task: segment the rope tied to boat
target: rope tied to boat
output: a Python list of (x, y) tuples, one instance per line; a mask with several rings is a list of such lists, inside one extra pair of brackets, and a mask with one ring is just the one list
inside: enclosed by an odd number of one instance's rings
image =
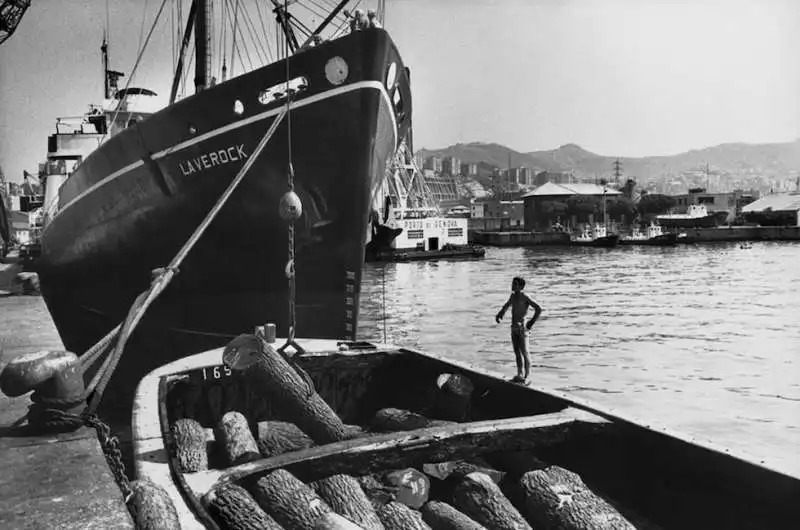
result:
[[(34, 390), (31, 396), (32, 403), (27, 413), (13, 424), (12, 428), (30, 431), (47, 430), (74, 430), (82, 426), (95, 428), (106, 459), (132, 516), (136, 517), (135, 509), (131, 501), (133, 492), (125, 471), (117, 438), (109, 427), (95, 414), (107, 385), (119, 363), (126, 344), (147, 310), (164, 290), (179, 271), (179, 266), (242, 181), (269, 141), (288, 112), (288, 108), (284, 108), (276, 117), (248, 159), (201, 223), (187, 240), (168, 266), (152, 270), (150, 287), (138, 296), (129, 310), (124, 321), (109, 332), (68, 367), (72, 391), (67, 384), (68, 395), (60, 396), (38, 387), (30, 388), (25, 393)], [(83, 389), (83, 376), (104, 353), (105, 358), (89, 384)], [(81, 387), (77, 386), (75, 374), (79, 376)], [(73, 413), (79, 408), (84, 409), (79, 413)], [(88, 399), (88, 406), (82, 407)]]

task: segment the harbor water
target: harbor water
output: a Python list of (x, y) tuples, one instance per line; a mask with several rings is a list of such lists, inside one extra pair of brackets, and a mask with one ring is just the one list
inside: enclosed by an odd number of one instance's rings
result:
[(532, 385), (567, 393), (697, 438), (711, 441), (735, 453), (800, 477), (800, 284), (800, 244), (765, 242), (742, 245), (738, 243), (604, 249), (544, 248), (488, 248), (484, 260), (419, 262), (367, 266), (363, 283), (361, 333), (364, 338), (405, 344), (447, 355), (513, 376), (516, 371), (509, 331), (509, 316), (498, 326), (493, 318), (509, 295), (512, 276), (521, 275), (528, 281), (525, 291), (545, 309), (531, 336)]

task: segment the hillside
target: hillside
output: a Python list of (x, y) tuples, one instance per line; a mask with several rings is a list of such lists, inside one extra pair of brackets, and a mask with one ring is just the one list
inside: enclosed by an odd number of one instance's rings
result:
[[(712, 173), (734, 179), (748, 179), (752, 177), (785, 179), (800, 176), (800, 140), (786, 143), (758, 144), (730, 143), (668, 156), (634, 157), (619, 157), (625, 176), (632, 177), (641, 183), (646, 182), (657, 183), (694, 173), (709, 165)], [(610, 178), (613, 174), (613, 163), (617, 157), (600, 155), (586, 150), (575, 144), (568, 144), (552, 150), (521, 153), (499, 144), (474, 142), (466, 144), (458, 144), (442, 149), (422, 149), (418, 151), (424, 158), (431, 155), (454, 156), (465, 162), (483, 162), (501, 168), (525, 166), (540, 171), (572, 171), (576, 177), (585, 179)]]

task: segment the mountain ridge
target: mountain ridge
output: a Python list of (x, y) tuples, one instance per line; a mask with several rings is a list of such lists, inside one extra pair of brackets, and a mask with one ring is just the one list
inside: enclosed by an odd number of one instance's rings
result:
[(757, 144), (738, 142), (725, 143), (675, 154), (638, 157), (620, 157), (596, 154), (573, 143), (564, 144), (556, 149), (520, 152), (495, 142), (481, 142), (459, 143), (440, 149), (420, 149), (416, 152), (424, 158), (432, 155), (454, 156), (464, 163), (482, 162), (501, 169), (524, 166), (539, 171), (551, 171), (572, 172), (578, 179), (609, 178), (613, 175), (613, 164), (616, 159), (620, 160), (624, 177), (636, 179), (641, 182), (663, 181), (686, 173), (701, 170), (708, 164), (711, 173), (739, 177), (761, 177), (796, 178), (800, 173), (800, 139), (790, 142), (780, 142)]

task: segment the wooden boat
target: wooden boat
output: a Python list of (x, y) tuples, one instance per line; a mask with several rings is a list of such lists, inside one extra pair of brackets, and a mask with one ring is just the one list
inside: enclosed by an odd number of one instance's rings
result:
[[(238, 337), (226, 350), (217, 349), (175, 361), (147, 375), (138, 387), (133, 418), (135, 474), (171, 499), (181, 528), (228, 528), (244, 515), (268, 528), (685, 528), (784, 528), (795, 524), (800, 514), (800, 479), (733, 455), (724, 448), (597, 407), (573, 397), (507, 382), (497, 374), (421, 351), (381, 344), (301, 340), (304, 351), (289, 360), (277, 351), (266, 335)], [(296, 434), (282, 438), (282, 450), (268, 440), (271, 433), (289, 430), (291, 421)], [(441, 526), (443, 517), (468, 517), (463, 526)], [(362, 512), (351, 512), (346, 502), (361, 503)]]

